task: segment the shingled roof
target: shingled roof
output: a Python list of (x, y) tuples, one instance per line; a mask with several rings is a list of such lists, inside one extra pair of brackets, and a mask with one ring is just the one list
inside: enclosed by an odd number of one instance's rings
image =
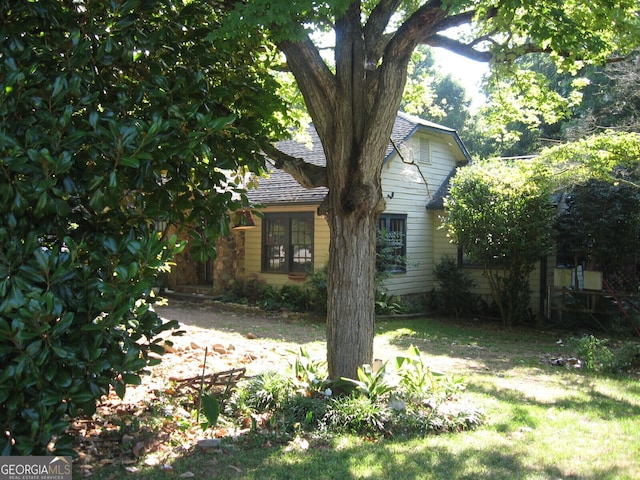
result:
[[(289, 174), (279, 169), (271, 169), (268, 177), (259, 179), (259, 185), (258, 189), (248, 191), (247, 196), (252, 203), (266, 205), (283, 205), (287, 204), (312, 205), (320, 204), (329, 190), (324, 187), (309, 189), (303, 187)], [(447, 127), (399, 112), (391, 136), (392, 141), (397, 145), (405, 141), (418, 130), (428, 131), (451, 136), (457, 144), (466, 159), (470, 162), (470, 156), (455, 130)], [(307, 141), (285, 140), (277, 144), (278, 149), (292, 156), (301, 158), (310, 163), (323, 166), (327, 164), (320, 140), (315, 129), (311, 124), (306, 132)], [(390, 141), (385, 154), (385, 162), (394, 154), (394, 148)]]

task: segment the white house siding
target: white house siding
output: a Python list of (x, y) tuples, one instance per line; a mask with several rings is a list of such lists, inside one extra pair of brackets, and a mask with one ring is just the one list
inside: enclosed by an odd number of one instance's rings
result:
[[(382, 184), (383, 194), (386, 201), (385, 214), (407, 214), (407, 272), (394, 274), (383, 281), (383, 286), (390, 294), (397, 295), (419, 294), (429, 291), (434, 287), (433, 269), (436, 261), (434, 243), (439, 234), (435, 229), (433, 212), (427, 211), (426, 204), (451, 172), (457, 163), (449, 145), (438, 135), (429, 135), (417, 134), (399, 148), (404, 160), (396, 153), (384, 164), (382, 172)], [(421, 146), (423, 150), (420, 155)]]
[[(288, 283), (300, 284), (300, 280), (291, 280), (287, 274), (262, 273), (261, 268), (261, 262), (262, 246), (261, 242), (262, 224), (262, 219), (256, 215), (253, 215), (256, 227), (245, 231), (244, 278), (248, 280), (255, 278), (276, 286), (281, 286)], [(260, 210), (264, 213), (289, 213), (310, 212), (314, 213), (314, 269), (317, 270), (325, 266), (328, 262), (329, 228), (325, 218), (317, 215), (317, 205), (287, 205), (285, 206), (271, 207)]]

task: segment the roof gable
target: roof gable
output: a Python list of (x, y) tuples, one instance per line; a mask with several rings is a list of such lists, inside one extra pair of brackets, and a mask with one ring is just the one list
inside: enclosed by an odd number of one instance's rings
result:
[[(251, 202), (267, 205), (290, 204), (320, 204), (329, 190), (324, 187), (309, 189), (302, 187), (290, 174), (278, 169), (270, 169), (268, 177), (260, 178), (258, 189), (248, 191), (247, 196)], [(470, 155), (455, 130), (423, 119), (399, 112), (395, 122), (390, 141), (385, 152), (385, 162), (389, 160), (395, 152), (394, 146), (406, 141), (418, 131), (430, 132), (450, 137), (458, 150), (457, 160), (462, 163), (470, 162)], [(290, 139), (278, 143), (277, 148), (292, 156), (301, 158), (310, 163), (322, 166), (326, 165), (326, 159), (321, 142), (313, 125), (310, 125), (305, 132), (309, 139), (308, 143)]]

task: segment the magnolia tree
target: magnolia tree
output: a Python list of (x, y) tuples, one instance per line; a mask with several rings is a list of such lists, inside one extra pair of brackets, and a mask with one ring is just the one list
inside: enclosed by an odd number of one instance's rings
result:
[[(330, 377), (355, 377), (358, 366), (372, 361), (374, 329), (375, 253), (377, 217), (386, 208), (381, 189), (381, 168), (406, 81), (408, 65), (414, 50), (420, 45), (440, 47), (476, 60), (490, 62), (501, 78), (526, 91), (526, 102), (517, 105), (509, 112), (531, 112), (531, 107), (546, 115), (565, 102), (555, 95), (553, 105), (545, 94), (543, 75), (521, 74), (507, 77), (512, 60), (532, 52), (549, 54), (562, 68), (575, 72), (582, 62), (603, 62), (613, 55), (621, 55), (638, 43), (640, 33), (637, 2), (633, 0), (598, 2), (541, 0), (536, 2), (476, 0), (440, 0), (418, 1), (384, 0), (355, 0), (276, 2), (269, 0), (236, 1), (228, 0), (224, 4), (232, 11), (224, 29), (216, 33), (222, 38), (229, 38), (249, 27), (259, 27), (274, 41), (286, 57), (286, 64), (295, 77), (310, 116), (322, 142), (327, 162), (325, 167), (317, 167), (270, 149), (269, 153), (279, 167), (290, 173), (305, 187), (328, 187), (329, 192), (319, 211), (327, 217), (330, 229), (330, 256), (328, 270), (327, 352)], [(335, 38), (332, 57), (323, 51), (327, 38)], [(520, 97), (504, 95), (505, 103), (512, 104)], [(333, 33), (332, 37), (317, 32)]]
[(270, 57), (259, 34), (232, 43), (214, 42), (206, 35), (219, 27), (221, 15), (209, 6), (170, 0), (97, 2), (43, 0), (36, 2), (0, 1), (0, 289), (0, 396), (1, 454), (45, 453), (48, 442), (56, 440), (55, 453), (68, 453), (69, 439), (61, 436), (71, 416), (94, 411), (96, 401), (112, 387), (122, 396), (126, 385), (140, 382), (139, 373), (163, 351), (158, 335), (177, 326), (163, 322), (150, 307), (154, 279), (178, 246), (152, 229), (155, 222), (200, 226), (192, 231), (192, 244), (204, 254), (211, 254), (214, 236), (228, 225), (227, 212), (242, 203), (242, 194), (233, 195), (234, 186), (220, 169), (234, 170), (240, 165), (258, 172), (262, 170), (261, 139), (278, 137), (275, 115), (279, 108), (272, 77), (261, 67)]

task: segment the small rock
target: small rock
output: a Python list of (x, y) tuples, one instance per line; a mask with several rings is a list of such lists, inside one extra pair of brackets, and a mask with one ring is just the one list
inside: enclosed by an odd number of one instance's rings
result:
[(143, 442), (137, 442), (132, 449), (132, 453), (136, 456), (138, 456), (145, 452), (145, 446)]
[(160, 461), (158, 457), (154, 456), (149, 456), (144, 460), (144, 464), (148, 466), (153, 466), (160, 465), (161, 462)]
[(212, 348), (216, 353), (224, 355), (225, 354), (227, 354), (227, 350), (223, 345), (219, 344), (215, 344)]
[(192, 349), (197, 350), (202, 349), (202, 347), (196, 343), (195, 342), (191, 342), (190, 345)]
[(222, 444), (220, 439), (214, 438), (210, 439), (200, 439), (197, 444), (199, 448), (206, 449), (220, 449)]
[(254, 334), (250, 332), (246, 334), (246, 338), (249, 339), (256, 339), (258, 338), (257, 335)]

